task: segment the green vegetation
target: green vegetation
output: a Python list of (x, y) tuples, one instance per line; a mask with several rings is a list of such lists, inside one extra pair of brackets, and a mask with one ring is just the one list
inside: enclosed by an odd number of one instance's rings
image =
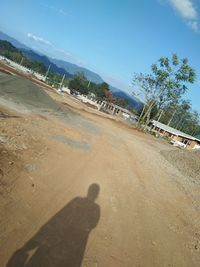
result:
[[(6, 41), (2, 40), (0, 40), (0, 54), (5, 57), (27, 68), (44, 75), (46, 74), (47, 70), (46, 66), (42, 62), (28, 59), (27, 57), (23, 55), (23, 54), (20, 50), (16, 48), (10, 43)], [(48, 78), (47, 83), (54, 86), (54, 87), (58, 88), (61, 82), (63, 75), (60, 74), (55, 72), (49, 72), (48, 74)], [(63, 84), (65, 86), (67, 86), (69, 81), (66, 78)]]
[(191, 103), (187, 100), (180, 100), (182, 101), (178, 104), (174, 106), (168, 106), (163, 113), (162, 117), (161, 117), (160, 121), (172, 127), (182, 131), (193, 136), (194, 136), (200, 132), (199, 115), (197, 111), (193, 111), (191, 105)]
[(42, 74), (45, 74), (46, 70), (46, 68), (43, 63), (36, 61), (32, 61), (23, 56), (22, 52), (18, 49), (16, 48), (10, 43), (9, 42), (0, 40), (0, 54), (5, 57), (15, 62), (20, 64), (20, 63), (24, 66), (28, 68), (31, 68), (32, 70)]
[(73, 91), (77, 91), (82, 94), (84, 95), (93, 94), (95, 95), (97, 99), (102, 100), (110, 100), (112, 97), (112, 93), (109, 88), (109, 86), (108, 84), (104, 82), (100, 84), (96, 84), (87, 80), (83, 72), (79, 72), (75, 74), (73, 79), (70, 80), (68, 85), (71, 90)]
[(103, 99), (107, 99), (107, 92), (110, 92), (109, 85), (106, 83), (96, 84), (92, 82), (88, 81), (82, 72), (79, 72), (74, 75), (74, 78), (69, 81), (69, 88), (73, 91), (77, 91), (82, 94), (86, 95), (90, 94), (94, 94), (97, 98), (103, 100)]
[(192, 110), (191, 105), (188, 101), (184, 101), (183, 98), (184, 94), (188, 91), (188, 84), (194, 83), (196, 76), (195, 70), (188, 64), (188, 59), (179, 59), (177, 55), (173, 54), (171, 58), (163, 57), (159, 59), (157, 64), (151, 65), (151, 74), (135, 73), (133, 79), (133, 86), (138, 90), (139, 90), (144, 99), (144, 105), (141, 111), (138, 123), (147, 126), (151, 118), (157, 120), (190, 134), (196, 134), (200, 132), (199, 119), (199, 114), (195, 111)]
[(93, 95), (99, 100), (105, 100), (109, 102), (117, 105), (123, 108), (129, 108), (129, 104), (127, 99), (125, 99), (114, 97), (113, 96), (108, 84), (105, 82), (98, 84), (88, 81), (84, 75), (84, 73), (83, 72), (79, 72), (75, 74), (73, 79), (70, 80), (68, 84), (69, 89), (73, 92), (76, 91), (84, 95)]

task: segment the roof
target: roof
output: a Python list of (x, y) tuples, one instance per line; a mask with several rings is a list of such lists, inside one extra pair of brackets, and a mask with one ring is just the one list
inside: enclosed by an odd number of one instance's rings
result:
[(192, 140), (199, 141), (200, 143), (200, 139), (196, 137), (194, 137), (178, 130), (173, 128), (169, 126), (154, 120), (152, 122), (154, 126), (155, 126), (165, 131), (175, 135), (178, 136), (179, 136)]

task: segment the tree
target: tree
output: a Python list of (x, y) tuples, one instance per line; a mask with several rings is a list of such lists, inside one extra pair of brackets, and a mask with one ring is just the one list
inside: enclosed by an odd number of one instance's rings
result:
[(105, 98), (107, 102), (113, 103), (114, 102), (114, 98), (112, 93), (109, 89), (108, 91), (105, 91)]
[(105, 82), (102, 83), (97, 85), (96, 91), (96, 95), (98, 98), (104, 100), (102, 99), (106, 99), (106, 94), (109, 90), (109, 85)]
[(191, 105), (190, 101), (186, 100), (182, 100), (174, 107), (168, 106), (165, 110), (165, 111), (161, 119), (161, 122), (170, 126), (178, 130), (180, 130), (186, 133), (194, 136), (194, 135), (199, 133), (200, 131), (200, 119), (199, 115), (197, 111), (193, 111)]
[(123, 108), (128, 108), (129, 103), (128, 99), (123, 98), (119, 98), (118, 97), (114, 98), (114, 104), (115, 104)]
[(87, 82), (88, 84), (88, 81), (85, 76), (84, 73), (85, 72), (77, 72), (76, 74), (75, 72), (74, 79), (78, 81), (83, 85), (84, 84), (85, 86)]
[(143, 121), (146, 125), (148, 124), (153, 107), (156, 105), (158, 109), (158, 111), (155, 117), (159, 117), (160, 113), (168, 106), (179, 102), (182, 96), (188, 89), (187, 84), (195, 82), (196, 75), (194, 69), (188, 65), (188, 60), (185, 58), (180, 60), (176, 54), (173, 54), (171, 58), (163, 57), (159, 59), (157, 64), (153, 64), (151, 67), (151, 74), (134, 74), (133, 81), (133, 85), (138, 88), (143, 96), (144, 100), (144, 107), (139, 120)]
[(71, 90), (74, 90), (80, 92), (82, 94), (87, 95), (89, 91), (88, 87), (88, 83), (89, 84), (87, 79), (86, 78), (83, 73), (79, 72), (74, 75), (74, 78), (69, 81), (69, 85), (68, 85)]

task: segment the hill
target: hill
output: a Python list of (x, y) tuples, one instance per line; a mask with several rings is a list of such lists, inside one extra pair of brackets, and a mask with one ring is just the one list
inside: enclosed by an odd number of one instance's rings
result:
[(0, 32), (0, 40), (4, 40), (10, 42), (11, 44), (17, 48), (22, 49), (31, 49), (25, 45), (21, 43), (15, 39), (2, 32)]
[(58, 66), (65, 69), (68, 72), (73, 75), (78, 72), (83, 72), (86, 78), (92, 82), (99, 84), (99, 83), (103, 83), (104, 81), (98, 74), (85, 68), (69, 62), (61, 60), (50, 58), (51, 62), (53, 62)]
[(70, 78), (73, 76), (63, 68), (59, 67), (51, 61), (50, 61), (48, 57), (44, 55), (41, 55), (32, 50), (22, 49), (21, 50), (24, 56), (31, 60), (36, 61), (42, 62), (45, 66), (47, 69), (50, 65), (50, 71), (58, 73), (64, 75), (65, 73), (65, 77)]
[(127, 99), (130, 107), (137, 109), (140, 109), (142, 107), (143, 103), (138, 99), (133, 96), (132, 96), (117, 88), (110, 86), (110, 88), (114, 97), (122, 98), (123, 99)]

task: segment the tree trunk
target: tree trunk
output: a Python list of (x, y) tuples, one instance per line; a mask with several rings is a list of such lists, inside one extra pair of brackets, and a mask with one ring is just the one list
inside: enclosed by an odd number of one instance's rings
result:
[(140, 122), (144, 113), (146, 107), (145, 103), (143, 107), (143, 108), (138, 120), (138, 126)]
[(149, 106), (146, 112), (143, 117), (143, 121), (148, 115), (149, 114), (150, 114), (152, 110), (154, 104), (155, 104), (153, 101)]
[(170, 126), (171, 123), (175, 115), (176, 111), (177, 110), (175, 110), (172, 115), (167, 125)]

